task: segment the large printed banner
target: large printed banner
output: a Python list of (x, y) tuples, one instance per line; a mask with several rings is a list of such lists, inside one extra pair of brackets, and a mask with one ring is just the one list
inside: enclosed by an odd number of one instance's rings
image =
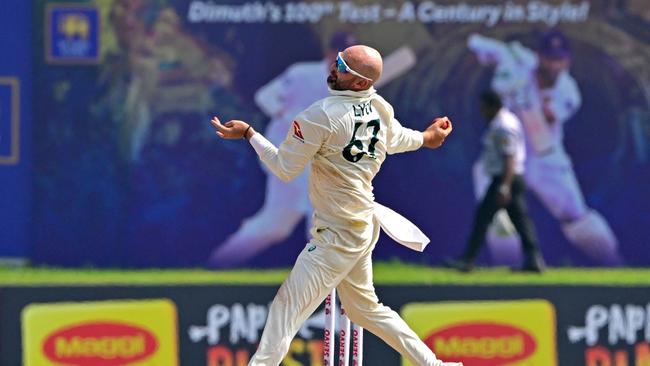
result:
[[(479, 115), (478, 95), (492, 87), (521, 117), (529, 147), (526, 177), (531, 212), (545, 258), (551, 265), (650, 265), (650, 219), (650, 140), (650, 5), (644, 0), (617, 2), (519, 0), (515, 1), (274, 1), (124, 0), (64, 2), (39, 0), (35, 13), (37, 56), (35, 86), (35, 200), (33, 220), (34, 262), (60, 265), (249, 267), (289, 265), (308, 240), (311, 210), (307, 196), (308, 172), (289, 183), (282, 183), (262, 167), (247, 142), (218, 140), (209, 124), (210, 117), (246, 120), (277, 145), (293, 130), (293, 117), (312, 102), (328, 95), (325, 80), (335, 53), (353, 43), (369, 44), (384, 54), (385, 68), (377, 89), (395, 108), (397, 118), (407, 127), (423, 130), (435, 116), (448, 115), (454, 123), (454, 132), (441, 149), (389, 157), (375, 181), (375, 198), (409, 218), (431, 237), (432, 243), (424, 254), (410, 252), (382, 236), (375, 256), (438, 264), (446, 256), (457, 256), (463, 249), (486, 178), (476, 166), (486, 122)], [(493, 230), (479, 260), (491, 264), (517, 264), (522, 257), (518, 239), (506, 231)]]
[[(77, 366), (140, 365), (245, 366), (257, 348), (277, 286), (191, 286), (55, 287), (0, 288), (0, 363), (7, 366), (72, 364)], [(467, 365), (505, 366), (509, 365), (560, 366), (647, 366), (650, 362), (650, 291), (646, 287), (552, 286), (381, 286), (376, 290), (383, 303), (398, 312), (424, 341), (442, 359), (463, 361)], [(322, 306), (302, 326), (293, 340), (282, 365), (322, 366), (325, 316)], [(409, 365), (393, 349), (365, 330), (363, 350), (364, 364), (388, 366)]]

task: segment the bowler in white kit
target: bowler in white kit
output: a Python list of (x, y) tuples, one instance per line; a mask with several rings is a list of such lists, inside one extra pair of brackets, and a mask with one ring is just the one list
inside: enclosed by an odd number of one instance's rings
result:
[(451, 122), (445, 117), (436, 119), (423, 133), (403, 127), (395, 117), (392, 106), (377, 94), (373, 86), (382, 74), (382, 57), (376, 50), (367, 46), (357, 45), (345, 49), (331, 66), (327, 81), (331, 95), (316, 102), (296, 116), (283, 142), (278, 148), (244, 121), (232, 120), (222, 124), (216, 116), (211, 121), (220, 137), (228, 139), (247, 138), (260, 159), (271, 172), (284, 181), (294, 179), (310, 162), (309, 195), (314, 212), (311, 239), (299, 255), (292, 270), (273, 300), (258, 349), (248, 366), (278, 366), (287, 352), (291, 341), (304, 321), (315, 311), (332, 289), (336, 288), (342, 304), (350, 320), (378, 336), (413, 364), (423, 366), (457, 366), (462, 364), (441, 361), (393, 310), (379, 303), (373, 284), (371, 254), (378, 239), (381, 225), (388, 231), (399, 232), (384, 215), (374, 200), (372, 181), (387, 155), (416, 150), (422, 147), (435, 148), (440, 147), (452, 130)]

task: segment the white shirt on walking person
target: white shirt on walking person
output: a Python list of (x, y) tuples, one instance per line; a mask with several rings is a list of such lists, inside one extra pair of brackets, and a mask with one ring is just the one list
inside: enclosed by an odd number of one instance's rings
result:
[(483, 150), (479, 158), (486, 174), (493, 177), (501, 175), (505, 165), (504, 156), (512, 156), (514, 160), (514, 173), (519, 175), (523, 174), (526, 156), (525, 139), (521, 124), (517, 116), (505, 108), (501, 108), (495, 117), (491, 120), (483, 137)]

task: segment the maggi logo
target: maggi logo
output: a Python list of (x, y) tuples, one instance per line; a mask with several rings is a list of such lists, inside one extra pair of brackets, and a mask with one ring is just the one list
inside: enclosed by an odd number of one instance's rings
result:
[(514, 336), (494, 337), (458, 337), (456, 336), (448, 338), (440, 337), (435, 339), (435, 348), (437, 353), (451, 357), (460, 356), (465, 356), (485, 358), (501, 357), (506, 358), (516, 357), (524, 352), (524, 341), (523, 337), (519, 335)]
[(71, 337), (73, 338), (59, 337), (55, 337), (55, 355), (59, 358), (82, 357), (99, 357), (108, 359), (117, 357), (124, 358), (129, 358), (136, 357), (145, 353), (145, 339), (143, 335), (135, 336), (109, 337)]
[(153, 355), (158, 348), (158, 342), (154, 334), (143, 328), (116, 322), (95, 322), (76, 325), (56, 331), (46, 338), (42, 347), (44, 355), (50, 360), (54, 362), (78, 366), (115, 366), (143, 360)]
[(526, 330), (505, 324), (475, 322), (477, 323), (466, 323), (453, 325), (436, 331), (425, 338), (425, 343), (437, 354), (443, 358), (449, 358), (463, 362), (467, 365), (478, 366), (495, 366), (511, 364), (525, 359), (532, 356), (537, 348), (536, 340)]

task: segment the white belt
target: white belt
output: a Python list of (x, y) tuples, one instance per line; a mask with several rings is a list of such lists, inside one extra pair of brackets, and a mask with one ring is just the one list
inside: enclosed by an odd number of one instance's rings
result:
[(394, 211), (376, 202), (375, 205), (374, 215), (384, 232), (395, 241), (413, 250), (423, 252), (430, 240), (417, 226), (401, 215)]

